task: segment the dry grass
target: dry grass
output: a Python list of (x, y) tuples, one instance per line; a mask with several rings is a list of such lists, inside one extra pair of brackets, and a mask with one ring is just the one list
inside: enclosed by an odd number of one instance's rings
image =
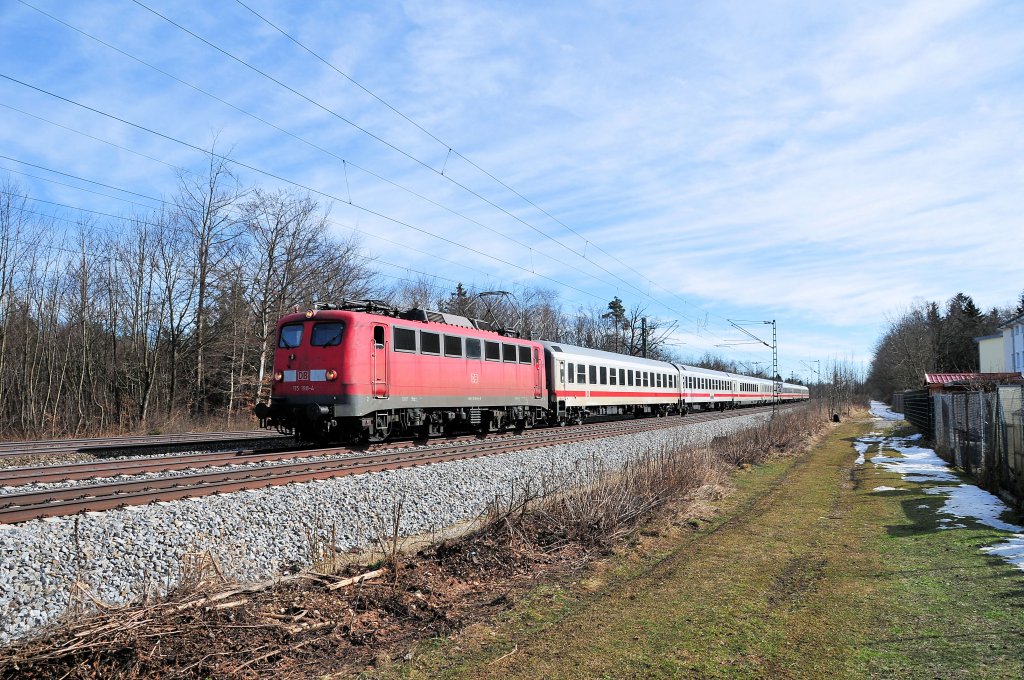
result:
[(509, 541), (531, 543), (550, 551), (573, 543), (588, 549), (606, 548), (631, 536), (670, 500), (690, 495), (702, 487), (719, 485), (732, 468), (760, 464), (772, 456), (801, 449), (823, 425), (820, 415), (811, 407), (798, 407), (755, 427), (724, 437), (719, 437), (706, 447), (667, 445), (630, 460), (621, 469), (612, 470), (596, 465), (573, 481), (546, 493), (531, 487), (512, 490), (512, 494), (493, 500), (480, 534)]

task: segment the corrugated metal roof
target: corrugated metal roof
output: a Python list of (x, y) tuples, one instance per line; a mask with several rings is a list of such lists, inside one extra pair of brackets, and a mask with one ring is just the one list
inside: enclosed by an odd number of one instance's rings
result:
[(969, 381), (978, 378), (980, 374), (974, 373), (925, 373), (925, 380), (926, 384), (943, 384), (953, 382)]
[(997, 382), (1001, 380), (1019, 380), (1023, 375), (1019, 373), (1010, 372), (1008, 373), (925, 373), (925, 381), (927, 385), (944, 384), (964, 382)]

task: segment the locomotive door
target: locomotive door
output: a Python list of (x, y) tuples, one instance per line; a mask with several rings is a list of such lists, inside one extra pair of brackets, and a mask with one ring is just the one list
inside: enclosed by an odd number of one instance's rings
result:
[(384, 399), (389, 397), (389, 354), (387, 350), (387, 339), (386, 326), (373, 324), (373, 340), (371, 360), (372, 368), (372, 389), (374, 398)]
[(540, 358), (540, 353), (538, 349), (534, 347), (533, 352), (534, 374), (534, 398), (540, 398), (542, 395), (542, 378), (543, 380)]

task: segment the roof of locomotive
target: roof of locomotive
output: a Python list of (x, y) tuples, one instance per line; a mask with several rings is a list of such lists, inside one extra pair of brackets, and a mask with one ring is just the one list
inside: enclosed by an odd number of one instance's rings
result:
[(503, 334), (493, 330), (482, 329), (458, 322), (466, 318), (453, 315), (434, 313), (435, 316), (444, 320), (423, 319), (398, 317), (386, 314), (378, 314), (362, 311), (339, 309), (314, 309), (282, 316), (278, 321), (278, 326), (292, 323), (321, 320), (342, 320), (356, 318), (392, 325), (422, 327), (438, 332), (451, 334), (456, 332), (461, 335), (496, 340), (494, 341), (528, 343), (534, 345), (541, 344), (536, 341)]

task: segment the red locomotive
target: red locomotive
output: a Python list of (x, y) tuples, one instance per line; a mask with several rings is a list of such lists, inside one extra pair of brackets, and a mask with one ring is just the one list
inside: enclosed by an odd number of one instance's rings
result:
[(306, 312), (287, 315), (279, 321), (270, 404), (257, 404), (255, 412), (263, 426), (275, 426), (302, 439), (379, 440), (394, 434), (427, 436), (464, 429), (528, 428), (545, 417), (548, 404), (543, 347), (539, 343), (497, 334), (482, 321), (416, 309), (401, 313), (381, 303), (362, 301), (339, 308), (321, 304)]

